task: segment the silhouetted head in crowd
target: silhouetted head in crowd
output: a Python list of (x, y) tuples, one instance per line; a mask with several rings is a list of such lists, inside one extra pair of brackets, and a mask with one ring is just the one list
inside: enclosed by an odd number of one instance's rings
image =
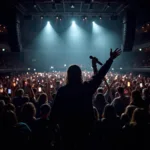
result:
[(123, 96), (124, 94), (124, 88), (122, 87), (118, 87), (117, 89), (119, 96)]
[(103, 94), (103, 90), (104, 91), (102, 87), (100, 87), (97, 89), (97, 93)]
[(131, 119), (132, 119), (132, 115), (134, 111), (137, 107), (133, 105), (130, 105), (126, 107), (125, 111), (121, 116), (121, 120), (123, 124), (124, 125), (130, 123)]
[(50, 105), (46, 104), (43, 104), (40, 108), (40, 117), (43, 118), (48, 118), (50, 114), (51, 109)]
[(26, 122), (27, 121), (33, 120), (35, 117), (36, 113), (36, 109), (33, 103), (29, 102), (28, 102), (24, 104), (21, 111), (22, 115), (22, 120)]
[(142, 106), (141, 105), (143, 100), (142, 99), (140, 91), (135, 90), (133, 91), (132, 92), (131, 96), (131, 100), (130, 104), (133, 105), (137, 106), (138, 107), (144, 107)]
[(104, 109), (103, 116), (103, 118), (109, 119), (113, 120), (112, 119), (117, 117), (116, 112), (113, 106), (109, 104), (107, 104)]
[(15, 106), (11, 103), (7, 104), (4, 106), (4, 111), (11, 111), (15, 112), (16, 110)]
[(44, 93), (40, 94), (40, 95), (38, 99), (38, 103), (40, 107), (42, 105), (48, 103), (48, 99), (47, 94)]
[(15, 112), (14, 112), (10, 110), (6, 111), (3, 113), (3, 120), (2, 124), (3, 122), (3, 127), (5, 128), (14, 127), (18, 122)]
[(54, 100), (56, 96), (56, 93), (52, 94), (52, 99)]
[(5, 105), (5, 101), (4, 100), (0, 100), (0, 113), (2, 111)]
[(23, 97), (24, 94), (24, 90), (22, 89), (18, 89), (16, 93), (16, 96), (21, 97)]
[(144, 98), (148, 98), (149, 96), (149, 92), (147, 88), (144, 88), (142, 91), (143, 96)]
[(70, 85), (71, 84), (72, 85), (77, 84), (81, 84), (82, 82), (82, 72), (79, 66), (75, 65), (73, 65), (69, 67), (67, 71), (66, 83)]
[(133, 105), (130, 105), (126, 107), (125, 112), (125, 113), (129, 118), (131, 121), (132, 115), (134, 111), (137, 107)]
[(97, 108), (93, 106), (94, 118), (95, 121), (98, 121), (99, 119), (99, 114)]
[(148, 123), (148, 116), (145, 110), (140, 108), (136, 108), (133, 113), (131, 123), (139, 125), (143, 125)]
[(33, 88), (33, 91), (36, 96), (37, 93), (37, 89), (35, 88)]

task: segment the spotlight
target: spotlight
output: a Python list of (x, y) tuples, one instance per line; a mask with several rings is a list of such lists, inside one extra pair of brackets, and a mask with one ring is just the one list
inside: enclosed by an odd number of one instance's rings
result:
[(4, 52), (5, 50), (3, 47), (2, 51)]
[(36, 71), (36, 69), (33, 70)]
[(139, 47), (139, 51), (142, 51), (141, 47), (140, 49)]
[(59, 17), (59, 20), (62, 21), (62, 17)]
[(120, 70), (122, 70), (122, 67), (120, 67)]
[(36, 6), (38, 5), (34, 4), (34, 8), (38, 7)]
[(92, 21), (93, 24), (95, 24), (95, 21)]
[(27, 69), (30, 70), (30, 68)]
[(96, 20), (96, 16), (92, 16), (92, 22), (94, 23)]
[(111, 69), (114, 71), (114, 68)]
[(51, 65), (51, 69), (54, 69), (53, 65), (52, 67)]
[(64, 64), (64, 67), (66, 67), (66, 64)]
[(57, 21), (59, 18), (59, 16), (56, 16)]
[(41, 20), (45, 19), (44, 18), (44, 16), (40, 16)]
[(102, 16), (99, 16), (99, 19), (102, 20)]
[(77, 24), (76, 23), (73, 19), (72, 24), (73, 25)]
[(87, 20), (87, 17), (85, 17), (85, 20)]
[(76, 5), (72, 4), (69, 6), (73, 9), (76, 7), (74, 6)]

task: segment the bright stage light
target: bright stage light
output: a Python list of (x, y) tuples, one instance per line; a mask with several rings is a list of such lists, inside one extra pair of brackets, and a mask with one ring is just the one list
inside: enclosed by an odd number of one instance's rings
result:
[(76, 22), (74, 21), (72, 21), (72, 26), (75, 27), (76, 26)]
[(95, 24), (95, 21), (92, 21), (93, 24)]
[(77, 23), (74, 21), (72, 21), (72, 24), (75, 25)]

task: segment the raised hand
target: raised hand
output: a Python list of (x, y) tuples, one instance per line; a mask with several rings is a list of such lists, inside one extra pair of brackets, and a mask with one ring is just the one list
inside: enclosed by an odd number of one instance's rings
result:
[(93, 56), (92, 62), (93, 66), (94, 64), (95, 66), (98, 61), (98, 58), (94, 57)]
[(110, 51), (110, 58), (113, 59), (117, 58), (121, 53), (122, 52), (121, 49), (118, 48), (114, 51), (113, 52), (111, 48)]

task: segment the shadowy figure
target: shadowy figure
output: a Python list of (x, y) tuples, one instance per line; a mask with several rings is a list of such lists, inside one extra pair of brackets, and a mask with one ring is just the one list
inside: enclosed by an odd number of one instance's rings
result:
[(135, 90), (133, 92), (132, 90), (131, 100), (130, 101), (130, 105), (133, 105), (140, 108), (145, 108), (146, 106), (146, 104), (144, 100), (142, 99), (141, 94), (139, 91)]
[(85, 145), (87, 145), (86, 141), (91, 130), (94, 118), (93, 115), (93, 109), (92, 100), (93, 94), (94, 94), (101, 83), (104, 77), (108, 71), (113, 61), (116, 57), (120, 55), (121, 51), (120, 49), (116, 49), (113, 53), (111, 48), (110, 57), (107, 62), (103, 65), (96, 75), (88, 82), (83, 82), (82, 77), (82, 73), (80, 67), (76, 65), (73, 65), (68, 68), (66, 81), (66, 85), (58, 90), (54, 103), (51, 114), (51, 120), (54, 124), (55, 125), (59, 123), (62, 136), (62, 138), (64, 146), (63, 146), (65, 150), (78, 149), (83, 149)]

